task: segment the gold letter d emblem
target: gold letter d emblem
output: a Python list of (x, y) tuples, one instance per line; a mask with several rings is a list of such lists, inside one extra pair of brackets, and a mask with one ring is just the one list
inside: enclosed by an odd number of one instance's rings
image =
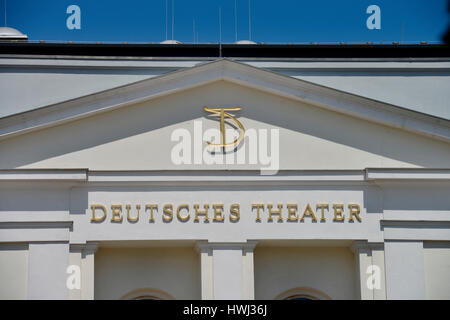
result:
[[(220, 115), (220, 129), (222, 144), (214, 144), (208, 141), (208, 145), (212, 146), (223, 147), (229, 147), (238, 145), (242, 141), (244, 137), (245, 130), (241, 122), (232, 115), (225, 111), (239, 111), (243, 108), (239, 107), (229, 108), (209, 108), (205, 106), (204, 109), (205, 111), (219, 115)], [(234, 121), (239, 128), (240, 133), (237, 139), (230, 143), (226, 143), (225, 126), (225, 117), (227, 117)]]

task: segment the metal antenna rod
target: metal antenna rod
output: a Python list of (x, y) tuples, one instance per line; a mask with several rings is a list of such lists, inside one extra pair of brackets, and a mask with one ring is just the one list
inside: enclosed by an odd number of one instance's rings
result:
[(5, 19), (4, 24), (6, 28), (7, 26), (7, 11), (6, 4), (7, 0), (4, 0), (4, 4), (5, 10), (4, 8), (5, 12), (4, 13)]
[(168, 38), (168, 0), (166, 0), (166, 25), (165, 36), (165, 40), (169, 39)]
[(235, 41), (236, 43), (238, 38), (237, 27), (237, 0), (235, 0)]
[(193, 31), (194, 45), (196, 43), (196, 39), (195, 24), (195, 19), (193, 19)]
[(249, 40), (251, 40), (251, 7), (250, 0), (248, 0), (249, 10)]
[(222, 46), (221, 42), (222, 44), (221, 33), (221, 7), (219, 7), (219, 57), (222, 57)]
[(174, 40), (174, 0), (172, 0), (172, 40)]

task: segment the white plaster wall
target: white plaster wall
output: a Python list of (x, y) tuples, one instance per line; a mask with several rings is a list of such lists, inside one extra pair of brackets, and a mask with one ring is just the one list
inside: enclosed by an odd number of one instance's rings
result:
[(18, 183), (10, 181), (3, 183), (0, 187), (0, 224), (5, 223), (12, 223), (12, 225), (0, 228), (0, 242), (5, 242), (58, 241), (69, 241), (69, 225), (70, 191), (68, 186), (63, 184), (56, 184), (41, 182), (31, 185), (30, 182)]
[(95, 282), (94, 293), (95, 299), (119, 299), (128, 293), (135, 290), (148, 288), (162, 290), (176, 299), (201, 299), (200, 262), (199, 256), (194, 248), (189, 247), (185, 248), (100, 248), (95, 255)]
[(425, 279), (426, 299), (441, 299), (450, 300), (450, 242), (440, 242), (436, 243), (430, 242), (424, 242), (424, 252), (425, 274)]
[(450, 167), (450, 149), (446, 143), (360, 120), (277, 96), (222, 81), (211, 84), (89, 118), (13, 138), (0, 142), (0, 168), (88, 168), (94, 170), (174, 170), (197, 169), (261, 169), (261, 164), (232, 165), (174, 164), (171, 159), (171, 152), (176, 143), (171, 141), (171, 134), (175, 129), (186, 128), (193, 134), (193, 120), (203, 120), (203, 129), (219, 127), (217, 121), (209, 119), (203, 109), (203, 105), (240, 105), (244, 109), (237, 114), (246, 129), (280, 129), (280, 169), (362, 169), (368, 167), (430, 167), (441, 168)]
[(214, 300), (243, 299), (243, 279), (244, 275), (243, 268), (243, 257), (242, 250), (213, 250), (213, 280)]
[(14, 69), (4, 69), (0, 70), (0, 90), (3, 104), (0, 108), (0, 117), (27, 111), (86, 95), (127, 84), (155, 76), (159, 74), (158, 70), (151, 71), (143, 69), (139, 70), (83, 69), (78, 68), (74, 69), (52, 69), (30, 68), (16, 68)]
[(28, 299), (35, 300), (39, 300), (46, 299), (50, 300), (61, 299), (67, 299), (69, 295), (67, 285), (67, 274), (66, 272), (69, 260), (69, 244), (61, 242), (34, 242), (29, 244), (28, 289)]
[(445, 182), (411, 183), (408, 184), (396, 182), (386, 183), (382, 184), (383, 210), (384, 218), (391, 220), (412, 220), (421, 221), (428, 220), (441, 221), (450, 220), (450, 199), (448, 196), (450, 193), (450, 185)]
[(24, 244), (0, 244), (0, 300), (27, 299), (28, 261), (28, 245)]
[[(64, 213), (69, 211), (70, 188), (62, 184), (58, 184), (54, 183), (53, 185), (43, 182), (39, 182), (33, 185), (29, 183), (21, 183), (7, 182), (0, 185), (0, 212), (4, 215), (1, 217), (6, 217), (6, 213), (14, 221), (29, 221), (37, 219), (30, 219), (29, 214), (33, 212), (35, 218), (39, 213), (41, 216), (41, 220), (53, 221), (61, 219)], [(1, 219), (4, 221), (9, 219)]]
[(447, 119), (450, 119), (450, 114), (448, 103), (450, 96), (450, 92), (448, 89), (450, 85), (450, 78), (448, 72), (423, 73), (417, 72), (404, 72), (406, 73), (390, 72), (380, 73), (374, 72), (367, 73), (337, 72), (332, 74), (317, 73), (311, 74), (306, 73), (295, 76), (297, 78), (333, 88), (377, 100), (420, 112), (429, 114)]
[(356, 299), (356, 273), (353, 253), (347, 247), (335, 247), (331, 248), (321, 247), (257, 247), (254, 254), (255, 278), (255, 299), (273, 299), (284, 292), (297, 287), (306, 287), (321, 291), (333, 299)]
[(385, 260), (387, 299), (392, 300), (411, 300), (409, 299), (420, 300), (425, 299), (424, 263), (423, 248), (423, 241), (385, 241)]

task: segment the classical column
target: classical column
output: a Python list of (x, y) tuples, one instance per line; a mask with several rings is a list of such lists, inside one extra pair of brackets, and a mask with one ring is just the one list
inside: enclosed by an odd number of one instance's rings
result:
[(78, 300), (78, 299), (87, 300), (94, 300), (94, 271), (95, 273), (94, 262), (95, 253), (98, 248), (98, 243), (94, 242), (88, 242), (85, 244), (70, 244), (70, 256), (69, 261), (70, 265), (78, 269), (80, 273), (80, 289), (75, 288), (69, 289), (69, 299)]
[(69, 283), (68, 288), (68, 296), (69, 300), (81, 300), (81, 276), (82, 256), (82, 252), (84, 245), (76, 244), (70, 244), (69, 261), (67, 272), (67, 282)]
[(385, 247), (386, 281), (387, 299), (425, 299), (425, 287), (424, 262), (423, 241), (391, 241), (385, 240)]
[(357, 292), (361, 300), (382, 300), (386, 299), (385, 280), (384, 248), (383, 243), (369, 243), (366, 241), (354, 241), (351, 248), (355, 255), (356, 276)]
[(95, 271), (94, 264), (94, 260), (95, 254), (98, 248), (98, 243), (92, 242), (88, 242), (82, 252), (82, 277), (81, 298), (84, 300), (94, 300), (94, 280), (95, 276), (94, 275)]
[[(374, 284), (373, 294), (374, 300), (386, 300), (387, 296), (386, 295), (386, 277), (385, 262), (385, 258), (384, 243), (368, 243), (371, 250), (372, 256), (372, 263), (375, 268), (379, 268), (379, 279), (373, 279), (375, 283)], [(378, 272), (378, 269), (373, 269), (371, 275), (376, 276)]]
[(196, 247), (200, 254), (201, 264), (201, 290), (202, 300), (209, 300), (214, 299), (213, 286), (213, 252), (211, 246), (207, 241), (198, 241)]
[(214, 299), (218, 300), (241, 299), (254, 299), (254, 279), (253, 256), (253, 251), (256, 245), (256, 241), (249, 241), (245, 243), (210, 243), (206, 241), (197, 241), (197, 248), (200, 253), (201, 259), (201, 263), (202, 299)]
[(66, 272), (69, 260), (69, 243), (63, 242), (29, 242), (28, 285), (28, 299), (68, 299), (68, 290), (66, 284), (67, 275)]

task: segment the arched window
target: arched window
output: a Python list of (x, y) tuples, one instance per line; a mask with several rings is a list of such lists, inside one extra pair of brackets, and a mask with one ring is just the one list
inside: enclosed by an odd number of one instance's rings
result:
[(143, 288), (141, 289), (137, 289), (130, 292), (121, 297), (121, 300), (175, 300), (175, 298), (169, 294), (163, 291), (158, 289), (148, 288)]
[(299, 301), (304, 300), (302, 301), (307, 300), (319, 300), (314, 297), (303, 295), (293, 295), (295, 296), (291, 296), (284, 299), (285, 300), (301, 300)]
[(276, 297), (275, 296), (275, 300), (332, 300), (329, 296), (322, 292), (318, 290), (312, 288), (304, 287), (299, 287), (291, 289), (290, 289), (280, 294)]

